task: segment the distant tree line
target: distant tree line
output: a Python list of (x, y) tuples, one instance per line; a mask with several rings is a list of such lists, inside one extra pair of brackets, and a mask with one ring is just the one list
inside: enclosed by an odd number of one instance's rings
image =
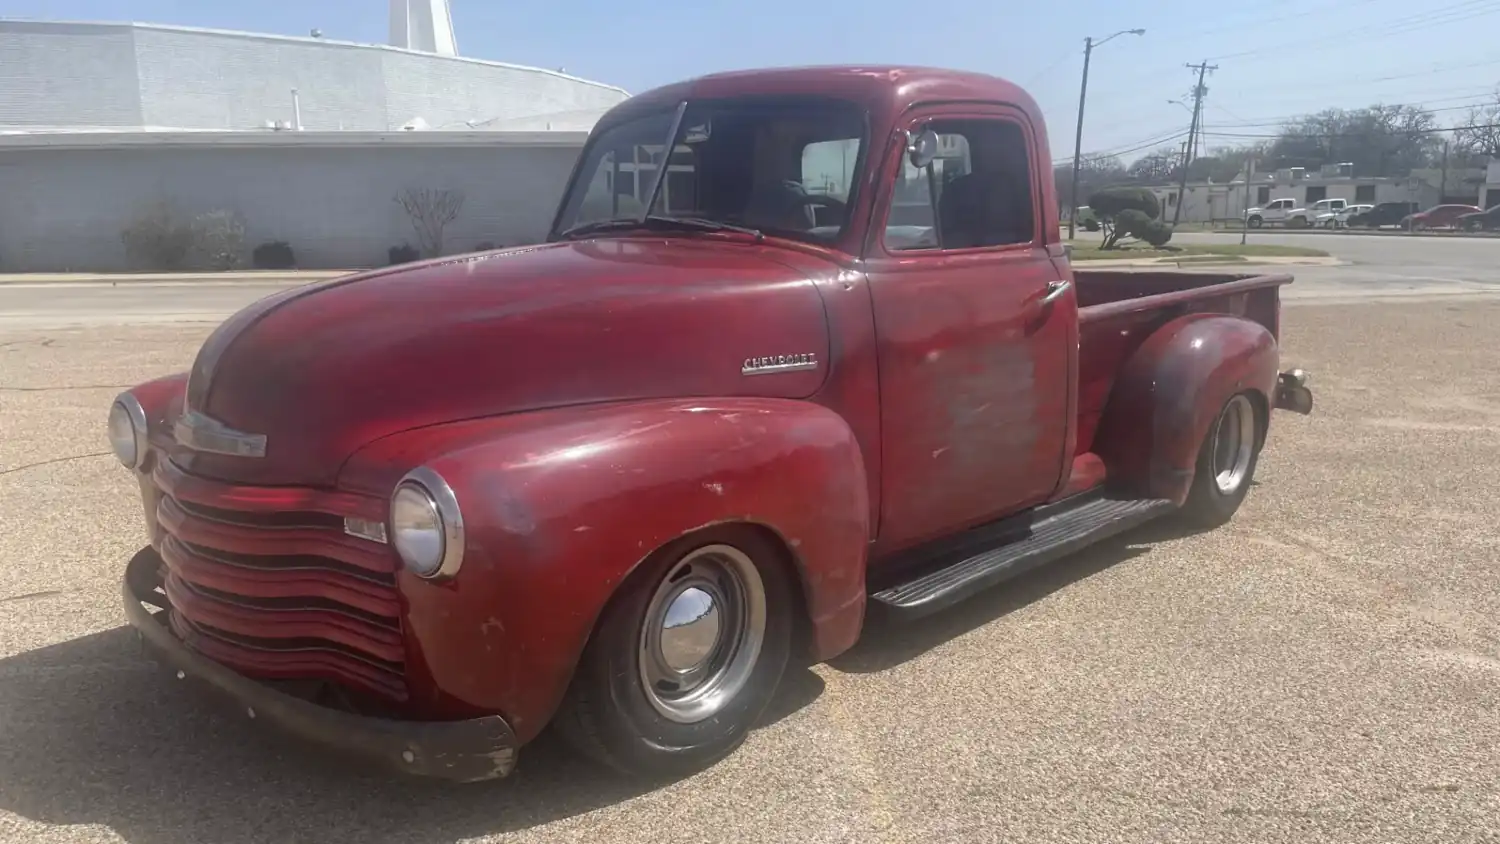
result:
[[(1371, 177), (1405, 177), (1415, 169), (1442, 166), (1446, 148), (1448, 168), (1482, 167), (1492, 157), (1500, 157), (1500, 88), (1488, 100), (1469, 109), (1465, 115), (1445, 130), (1432, 111), (1411, 105), (1375, 105), (1358, 109), (1330, 109), (1289, 120), (1272, 137), (1217, 147), (1194, 159), (1188, 169), (1188, 181), (1226, 183), (1240, 174), (1253, 157), (1260, 172), (1298, 166), (1314, 172), (1325, 165), (1352, 163), (1355, 175)], [(1096, 190), (1113, 185), (1145, 185), (1180, 181), (1182, 154), (1177, 146), (1163, 146), (1140, 155), (1128, 164), (1118, 155), (1086, 155), (1080, 160), (1079, 185), (1080, 202)], [(1062, 205), (1068, 202), (1072, 181), (1071, 161), (1057, 166), (1053, 175)]]

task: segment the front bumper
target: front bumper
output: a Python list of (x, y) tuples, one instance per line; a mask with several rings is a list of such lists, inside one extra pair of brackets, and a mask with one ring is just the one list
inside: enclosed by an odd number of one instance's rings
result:
[(1305, 371), (1297, 369), (1279, 374), (1275, 392), (1275, 408), (1289, 410), (1305, 415), (1312, 413), (1314, 403), (1312, 394), (1307, 385), (1309, 377)]
[(239, 674), (192, 651), (163, 623), (168, 609), (153, 614), (145, 605), (164, 606), (165, 596), (155, 590), (162, 559), (152, 547), (146, 547), (130, 560), (123, 585), (123, 597), (127, 619), (160, 662), (175, 670), (178, 679), (196, 678), (235, 702), (249, 718), (267, 721), (285, 732), (316, 745), (396, 771), (458, 782), (471, 782), (505, 777), (514, 770), (517, 748), (515, 735), (504, 719), (494, 716), (451, 722), (402, 721), (356, 715), (311, 703)]

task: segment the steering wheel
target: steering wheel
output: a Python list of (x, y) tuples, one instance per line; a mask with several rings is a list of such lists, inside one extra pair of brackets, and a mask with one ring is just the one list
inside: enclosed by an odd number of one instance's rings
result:
[[(807, 208), (825, 207), (831, 209), (837, 216), (837, 224), (847, 220), (848, 212), (847, 203), (835, 197), (824, 194), (809, 194), (802, 197), (802, 207)], [(814, 225), (816, 225), (816, 213), (813, 214)]]

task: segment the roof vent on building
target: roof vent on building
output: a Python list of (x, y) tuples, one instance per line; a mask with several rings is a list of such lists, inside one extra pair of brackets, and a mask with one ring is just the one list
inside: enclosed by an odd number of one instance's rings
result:
[(429, 129), (430, 127), (426, 120), (419, 116), (413, 118), (402, 124), (400, 128), (405, 131), (421, 131)]

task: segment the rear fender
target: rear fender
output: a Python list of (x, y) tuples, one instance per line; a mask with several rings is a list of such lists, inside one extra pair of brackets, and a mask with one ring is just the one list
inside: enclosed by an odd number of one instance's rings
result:
[(399, 584), (407, 604), (406, 626), (410, 657), (428, 676), (412, 678), (414, 698), (426, 695), (437, 710), (460, 708), (504, 714), (523, 741), (535, 735), (555, 712), (600, 612), (619, 586), (652, 552), (682, 535), (720, 523), (754, 523), (779, 537), (800, 577), (815, 659), (825, 659), (853, 645), (863, 620), (865, 560), (870, 528), (867, 485), (858, 445), (844, 419), (822, 406), (795, 400), (737, 398), (657, 401), (560, 409), (440, 426), (390, 437), (361, 452), (344, 470), (348, 485), (376, 487), (387, 495), (400, 472), (422, 463), (438, 471), (454, 489), (463, 514), (467, 542), (462, 567), (452, 582), (432, 583), (402, 572)]
[(1218, 314), (1191, 314), (1167, 322), (1138, 347), (1120, 370), (1102, 415), (1094, 449), (1105, 462), (1109, 478), (1137, 496), (1167, 499), (1182, 505), (1191, 486), (1199, 447), (1218, 413), (1231, 396), (1246, 389), (1256, 395), (1264, 433), (1278, 376), (1279, 352), (1274, 337), (1263, 325), (1246, 319)]

